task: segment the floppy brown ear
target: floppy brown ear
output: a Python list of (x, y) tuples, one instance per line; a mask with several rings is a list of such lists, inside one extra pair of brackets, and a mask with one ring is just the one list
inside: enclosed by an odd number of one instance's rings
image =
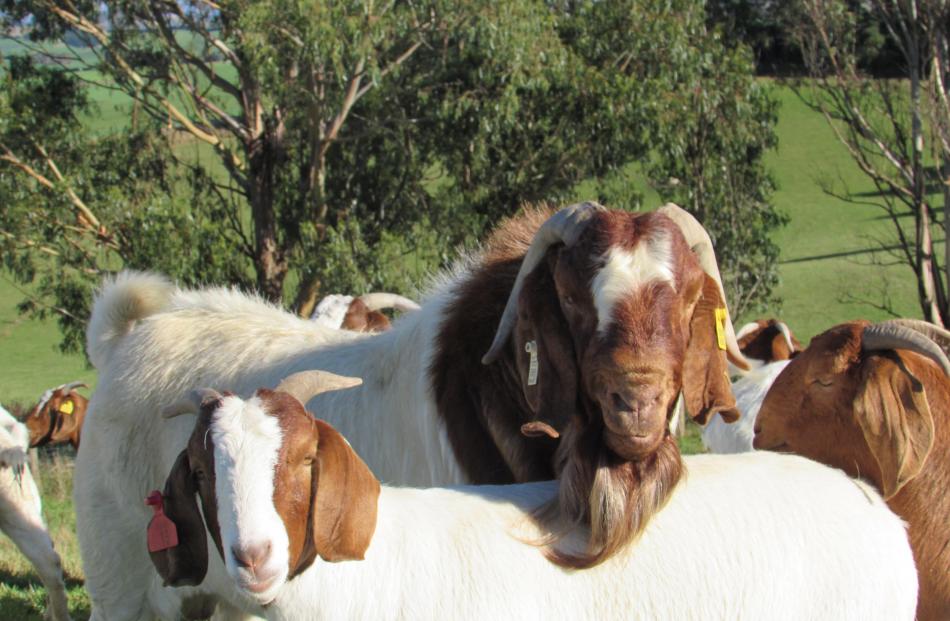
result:
[(535, 417), (528, 430), (547, 428), (546, 435), (563, 432), (576, 408), (578, 374), (570, 328), (561, 310), (551, 270), (543, 264), (526, 278), (518, 302), (518, 314), (514, 335), (516, 365), (525, 398)]
[(881, 470), (881, 491), (888, 500), (920, 472), (934, 443), (934, 423), (924, 387), (902, 364), (886, 356), (870, 355), (862, 362), (860, 387), (853, 403), (855, 416), (870, 450)]
[(151, 560), (162, 577), (165, 586), (195, 586), (202, 582), (206, 574), (208, 562), (207, 539), (204, 524), (198, 509), (195, 497), (197, 490), (194, 483), (186, 451), (181, 451), (166, 481), (163, 494), (165, 515), (175, 524), (179, 545), (156, 552), (150, 552)]
[(380, 483), (348, 443), (333, 427), (321, 420), (316, 420), (319, 436), (315, 476), (317, 491), (313, 494), (311, 511), (313, 530), (313, 541), (318, 555), (326, 561), (362, 560), (375, 531)]
[[(720, 339), (717, 329), (724, 334), (723, 326), (725, 305), (720, 296), (718, 287), (714, 279), (704, 273), (702, 290), (690, 320), (690, 335), (683, 368), (683, 391), (687, 412), (700, 424), (705, 424), (717, 411), (725, 422), (735, 422), (739, 417), (728, 376), (726, 353), (719, 345)], [(717, 309), (722, 309), (717, 319)]]

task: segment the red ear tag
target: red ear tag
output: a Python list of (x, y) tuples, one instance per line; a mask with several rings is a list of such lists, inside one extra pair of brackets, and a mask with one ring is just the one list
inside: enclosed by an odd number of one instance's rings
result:
[(179, 542), (176, 527), (173, 521), (164, 514), (162, 493), (154, 489), (145, 500), (146, 504), (152, 506), (154, 514), (147, 528), (147, 539), (149, 552), (156, 552), (177, 546)]

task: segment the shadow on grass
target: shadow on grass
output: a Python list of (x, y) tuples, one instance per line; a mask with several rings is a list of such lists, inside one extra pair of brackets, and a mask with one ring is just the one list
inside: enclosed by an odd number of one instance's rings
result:
[[(30, 587), (38, 589), (45, 588), (39, 578), (34, 572), (26, 573), (12, 573), (5, 569), (0, 569), (0, 583), (12, 587), (25, 589)], [(70, 590), (77, 587), (82, 588), (84, 585), (84, 581), (68, 574), (68, 572), (64, 572), (64, 580), (67, 590)]]
[[(32, 574), (13, 574), (7, 571), (0, 570), (0, 621), (38, 621), (46, 619), (47, 601), (45, 586)], [(82, 582), (74, 578), (66, 577), (66, 588), (69, 612), (73, 619), (87, 619), (91, 613), (91, 604)]]
[[(846, 251), (809, 256), (777, 261), (779, 265), (790, 264), (814, 261), (877, 253), (875, 252), (886, 251), (899, 250), (902, 245), (896, 244), (885, 246), (876, 246), (869, 248)], [(933, 244), (943, 244), (945, 239), (934, 239)]]

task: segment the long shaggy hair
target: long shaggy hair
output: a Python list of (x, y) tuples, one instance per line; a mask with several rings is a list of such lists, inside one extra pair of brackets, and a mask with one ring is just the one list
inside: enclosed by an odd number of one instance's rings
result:
[[(675, 439), (668, 433), (655, 453), (637, 461), (625, 461), (612, 454), (602, 442), (600, 425), (572, 425), (563, 436), (557, 452), (559, 479), (558, 496), (535, 512), (534, 516), (552, 535), (536, 543), (544, 547), (545, 556), (554, 563), (568, 568), (583, 569), (599, 564), (627, 545), (635, 541), (654, 515), (664, 507), (684, 472), (684, 465)], [(580, 528), (590, 529), (585, 551), (577, 553), (558, 546), (563, 538)]]

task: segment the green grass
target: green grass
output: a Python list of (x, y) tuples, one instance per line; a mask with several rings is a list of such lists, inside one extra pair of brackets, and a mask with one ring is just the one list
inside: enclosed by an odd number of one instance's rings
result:
[[(820, 116), (807, 109), (790, 90), (779, 86), (775, 93), (782, 103), (778, 123), (779, 149), (768, 156), (768, 164), (780, 185), (774, 201), (790, 218), (790, 224), (774, 236), (781, 249), (779, 294), (784, 304), (756, 316), (776, 315), (786, 320), (803, 342), (834, 324), (857, 317), (882, 320), (888, 314), (859, 299), (879, 304), (887, 300), (898, 314), (919, 318), (915, 282), (909, 268), (902, 266), (883, 267), (872, 263), (875, 248), (894, 241), (894, 231), (875, 206), (855, 205), (828, 196), (821, 190), (820, 178), (840, 178), (852, 193), (873, 194), (873, 187), (862, 176)], [(45, 388), (77, 379), (94, 384), (95, 376), (80, 356), (64, 356), (55, 348), (60, 338), (54, 322), (25, 321), (14, 309), (21, 296), (5, 275), (0, 273), (0, 402), (33, 402)], [(73, 613), (77, 618), (87, 616), (89, 601), (79, 582), (82, 576), (74, 533), (74, 518), (70, 502), (71, 459), (54, 455), (51, 469), (43, 468), (44, 509), (58, 549), (64, 558)], [(0, 537), (0, 620), (37, 618), (44, 606), (42, 587), (24, 560), (4, 537)], [(89, 124), (105, 129), (122, 122), (123, 101), (113, 93), (101, 92), (92, 94), (100, 106)], [(680, 444), (684, 453), (702, 452), (698, 427), (690, 423)], [(656, 194), (644, 188), (644, 179), (633, 172), (629, 181), (644, 189), (646, 206), (659, 202)], [(177, 148), (194, 150), (195, 157), (205, 157), (207, 146), (188, 143)]]
[[(69, 451), (41, 451), (38, 483), (43, 497), (43, 511), (51, 537), (63, 563), (70, 613), (75, 619), (88, 618), (90, 611), (89, 597), (82, 585), (82, 569), (75, 532), (75, 516), (71, 505), (73, 459)], [(0, 534), (0, 621), (22, 621), (42, 619), (46, 606), (46, 592), (31, 566), (6, 536)]]
[(849, 192), (867, 202), (875, 201), (874, 187), (857, 168), (821, 116), (806, 108), (789, 89), (781, 87), (775, 91), (782, 104), (778, 122), (779, 149), (768, 156), (767, 163), (780, 186), (774, 198), (777, 207), (791, 217), (789, 224), (774, 236), (781, 249), (779, 268), (781, 283), (777, 291), (784, 304), (774, 314), (783, 318), (804, 343), (813, 336), (838, 323), (855, 318), (884, 319), (890, 315), (874, 306), (889, 302), (895, 312), (905, 317), (921, 317), (916, 295), (916, 284), (909, 266), (881, 266), (873, 261), (890, 262), (890, 257), (874, 250), (896, 242), (896, 234), (880, 208), (865, 204), (856, 205), (829, 196), (821, 189), (821, 179), (828, 179), (843, 182)]
[(25, 404), (33, 404), (46, 389), (71, 381), (84, 381), (94, 387), (96, 371), (87, 367), (84, 357), (80, 355), (64, 355), (56, 348), (61, 338), (54, 321), (41, 321), (26, 319), (17, 312), (16, 305), (23, 297), (18, 287), (13, 284), (7, 272), (0, 270), (0, 370), (0, 403), (19, 402)]

